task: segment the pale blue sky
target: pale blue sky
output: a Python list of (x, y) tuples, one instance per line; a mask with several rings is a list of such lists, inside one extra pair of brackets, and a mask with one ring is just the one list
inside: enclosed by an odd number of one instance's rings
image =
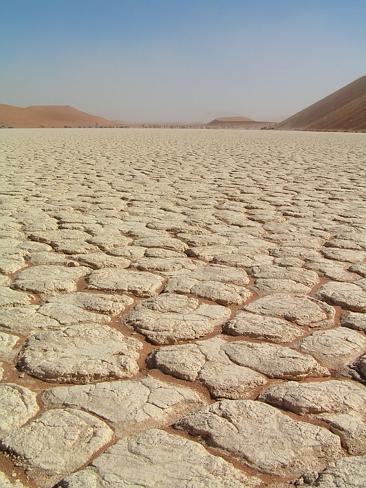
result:
[(292, 114), (354, 79), (366, 73), (366, 0), (167, 0), (0, 0), (0, 102), (24, 106), (35, 104), (65, 104), (114, 119), (134, 121), (205, 121), (220, 115), (242, 115), (261, 120), (278, 120)]

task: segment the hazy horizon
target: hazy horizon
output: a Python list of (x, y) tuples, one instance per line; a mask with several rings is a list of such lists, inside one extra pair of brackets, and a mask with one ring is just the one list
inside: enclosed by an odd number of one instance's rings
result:
[(240, 115), (259, 120), (282, 120), (357, 78), (365, 74), (366, 31), (364, 25), (366, 2), (360, 0), (295, 2), (290, 0), (253, 2), (234, 0), (188, 0), (184, 3), (165, 0), (129, 0), (101, 2), (96, 0), (72, 2), (68, 0), (58, 3), (41, 0), (32, 3), (25, 0), (13, 0), (11, 4), (3, 4), (0, 22), (0, 41), (3, 48), (0, 52), (0, 103), (22, 106), (37, 105), (71, 105), (84, 111), (111, 119), (132, 122), (205, 122), (215, 117)]

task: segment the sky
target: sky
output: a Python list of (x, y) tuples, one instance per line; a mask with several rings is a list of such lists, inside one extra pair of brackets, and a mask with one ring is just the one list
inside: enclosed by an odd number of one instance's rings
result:
[(0, 102), (20, 106), (48, 104), (57, 105), (71, 105), (88, 112), (115, 120), (134, 122), (205, 122), (215, 117), (240, 115), (259, 120), (281, 120), (366, 73), (366, 0), (94, 0), (0, 0)]

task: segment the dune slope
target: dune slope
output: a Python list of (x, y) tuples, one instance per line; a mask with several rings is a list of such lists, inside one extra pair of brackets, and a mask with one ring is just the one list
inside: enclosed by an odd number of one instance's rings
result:
[(278, 128), (289, 129), (349, 131), (366, 131), (366, 75), (349, 84), (292, 116), (279, 124)]
[(0, 126), (20, 128), (43, 127), (78, 127), (113, 126), (113, 123), (107, 119), (86, 113), (70, 106), (47, 105), (33, 106), (23, 108), (10, 105), (0, 104)]

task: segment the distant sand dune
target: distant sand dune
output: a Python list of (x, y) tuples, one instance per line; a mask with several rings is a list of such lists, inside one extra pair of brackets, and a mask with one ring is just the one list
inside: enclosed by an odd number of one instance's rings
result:
[(216, 118), (209, 122), (207, 125), (208, 128), (239, 128), (243, 129), (264, 128), (274, 125), (270, 122), (256, 121), (246, 117), (236, 116), (230, 117), (222, 117)]
[[(216, 118), (206, 124), (181, 124), (177, 123), (169, 124), (160, 123), (156, 124), (131, 124), (137, 127), (202, 127), (224, 129), (228, 128), (249, 129), (271, 129), (335, 131), (355, 131), (366, 132), (366, 76), (363, 76), (283, 121), (279, 123), (253, 120), (247, 117), (237, 116), (226, 116)], [(42, 105), (23, 108), (4, 104), (0, 104), (0, 127), (28, 128), (53, 127), (57, 128), (70, 127), (126, 127), (130, 125), (119, 121), (113, 121), (83, 112), (70, 106), (54, 105)]]
[(55, 105), (33, 106), (23, 108), (10, 105), (0, 104), (0, 127), (30, 128), (49, 127), (55, 127), (59, 128), (66, 127), (87, 127), (104, 126), (111, 127), (116, 124), (106, 119), (80, 111), (70, 106)]

